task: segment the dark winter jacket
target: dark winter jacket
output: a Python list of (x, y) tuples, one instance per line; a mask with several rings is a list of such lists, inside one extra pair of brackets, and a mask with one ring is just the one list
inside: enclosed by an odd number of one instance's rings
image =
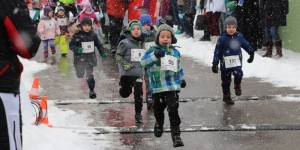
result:
[(185, 14), (194, 14), (195, 16), (196, 12), (196, 8), (195, 10), (196, 3), (196, 0), (184, 0), (183, 11)]
[(86, 32), (80, 30), (78, 33), (74, 34), (69, 44), (70, 50), (74, 52), (74, 65), (81, 65), (84, 63), (88, 64), (90, 66), (96, 66), (97, 64), (97, 58), (96, 54), (95, 49), (94, 50), (94, 52), (86, 53), (78, 53), (78, 49), (81, 48), (82, 48), (82, 43), (85, 42), (92, 42), (94, 43), (94, 49), (95, 47), (98, 49), (99, 53), (99, 54), (104, 53), (104, 50), (99, 39), (98, 39), (97, 35), (94, 31)]
[[(216, 45), (214, 53), (213, 60), (214, 62), (218, 62), (221, 61), (221, 70), (228, 70), (225, 68), (224, 57), (229, 56), (239, 56), (239, 61), (240, 59), (241, 66), (236, 67), (238, 68), (242, 68), (242, 53), (241, 48), (242, 48), (250, 55), (254, 53), (254, 51), (253, 49), (247, 40), (245, 40), (245, 39), (241, 33), (237, 32), (233, 35), (232, 36), (228, 34), (226, 33), (228, 32), (223, 32), (220, 36)], [(229, 69), (234, 69), (232, 68), (231, 68)]]
[(0, 3), (0, 92), (11, 93), (19, 93), (20, 78), (23, 68), (17, 56), (18, 55), (24, 58), (29, 59), (35, 56), (40, 44), (40, 39), (37, 34), (37, 30), (32, 21), (29, 15), (28, 9), (24, 1), (16, 0), (1, 0)]
[(289, 12), (289, 4), (288, 0), (261, 0), (260, 5), (260, 20), (261, 18), (260, 25), (261, 27), (265, 27), (280, 26), (286, 26), (286, 16)]
[[(137, 40), (133, 38), (130, 31), (125, 29), (121, 32), (126, 36), (126, 38), (120, 41), (118, 47), (116, 54), (116, 56), (115, 56), (118, 63), (119, 71), (122, 77), (123, 75), (130, 76), (137, 76), (142, 77), (144, 73), (140, 63), (140, 61), (132, 61), (131, 54), (132, 49), (143, 49), (144, 43), (144, 38), (141, 36), (140, 40)], [(125, 65), (128, 64), (132, 65), (131, 69), (127, 70), (124, 69), (124, 65)]]

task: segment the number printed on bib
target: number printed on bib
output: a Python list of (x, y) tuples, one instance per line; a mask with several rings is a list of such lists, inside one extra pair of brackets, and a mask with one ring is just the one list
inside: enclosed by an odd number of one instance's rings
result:
[(90, 41), (92, 42), (82, 42), (82, 44), (83, 52), (81, 53), (90, 53), (94, 52), (94, 41)]
[(241, 66), (241, 62), (239, 58), (239, 55), (235, 55), (233, 56), (228, 56), (224, 57), (225, 63), (225, 68), (230, 68), (234, 67)]
[(140, 62), (142, 58), (145, 54), (146, 51), (143, 49), (131, 49), (131, 61), (135, 61)]
[(61, 26), (67, 26), (67, 18), (57, 18), (58, 25)]
[(176, 57), (168, 55), (165, 55), (165, 57), (162, 57), (161, 60), (161, 70), (167, 70), (175, 72), (179, 71), (178, 70), (178, 59)]

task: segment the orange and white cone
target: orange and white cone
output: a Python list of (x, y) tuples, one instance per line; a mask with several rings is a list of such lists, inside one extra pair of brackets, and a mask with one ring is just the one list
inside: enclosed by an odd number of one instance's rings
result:
[(40, 112), (39, 117), (38, 117), (36, 122), (38, 123), (42, 123), (48, 126), (49, 127), (53, 127), (50, 123), (49, 125), (48, 112), (47, 97), (48, 96), (42, 96), (40, 103), (40, 107), (42, 111)]
[(32, 100), (39, 100), (40, 99), (39, 94), (39, 78), (35, 77), (33, 82), (32, 87), (29, 94), (29, 99)]

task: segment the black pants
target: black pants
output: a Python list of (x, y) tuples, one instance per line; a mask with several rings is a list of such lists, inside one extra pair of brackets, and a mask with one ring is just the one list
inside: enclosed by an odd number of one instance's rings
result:
[(194, 30), (193, 26), (194, 28), (194, 23), (195, 15), (190, 13), (185, 13), (184, 18), (184, 30), (186, 33), (188, 35), (192, 37), (194, 37)]
[(229, 70), (222, 70), (221, 73), (222, 86), (223, 94), (226, 95), (230, 94), (230, 90), (231, 78), (232, 74), (234, 77), (234, 84), (236, 85), (240, 85), (242, 80), (243, 74), (243, 73), (242, 69), (233, 69)]
[(154, 104), (155, 102), (154, 111), (154, 115), (156, 119), (156, 122), (163, 125), (164, 123), (164, 111), (166, 107), (168, 112), (171, 129), (171, 132), (174, 133), (180, 133), (180, 131), (179, 127), (181, 123), (181, 119), (180, 119), (178, 111), (179, 105), (179, 96), (177, 92), (173, 91), (171, 91), (167, 92), (157, 93), (153, 94)]
[(82, 78), (84, 75), (85, 74), (86, 74), (86, 78), (87, 82), (88, 85), (90, 90), (93, 91), (94, 91), (95, 86), (95, 82), (93, 74), (93, 66), (88, 65), (84, 65), (80, 64), (79, 65), (75, 65), (76, 74), (78, 78)]
[(143, 92), (142, 85), (143, 83), (141, 78), (137, 76), (121, 76), (119, 85), (121, 86), (120, 91), (119, 91), (122, 97), (128, 97), (132, 92), (132, 88), (134, 88), (134, 92), (135, 108), (135, 112), (137, 113), (141, 113), (143, 104)]
[(109, 38), (111, 47), (111, 49), (113, 49), (117, 48), (118, 42), (120, 35), (120, 34), (122, 30), (123, 22), (123, 18), (117, 18), (113, 16), (109, 15), (108, 15), (110, 22), (109, 30), (110, 34)]

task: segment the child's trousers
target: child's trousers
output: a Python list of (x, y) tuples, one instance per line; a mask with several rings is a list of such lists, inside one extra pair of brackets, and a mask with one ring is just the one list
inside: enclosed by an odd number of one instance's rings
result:
[(234, 77), (234, 84), (236, 85), (240, 85), (242, 80), (243, 74), (243, 72), (241, 68), (234, 68), (236, 69), (221, 70), (221, 74), (222, 86), (223, 94), (226, 95), (230, 94), (230, 90), (231, 78), (232, 74)]
[(56, 46), (58, 43), (60, 48), (61, 54), (67, 54), (68, 52), (68, 46), (66, 38), (66, 35), (58, 35), (60, 36), (56, 36), (55, 39), (54, 43)]

